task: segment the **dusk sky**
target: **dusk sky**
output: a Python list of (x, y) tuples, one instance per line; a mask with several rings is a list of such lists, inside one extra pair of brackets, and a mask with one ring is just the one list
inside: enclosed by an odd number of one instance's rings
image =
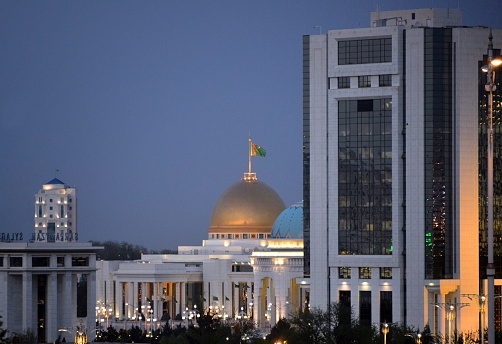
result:
[(274, 188), (287, 205), (302, 200), (302, 36), (331, 30), (370, 26), (370, 11), (438, 7), (463, 8), (464, 25), (502, 28), (501, 0), (467, 1), (307, 1), (241, 0), (225, 1), (0, 1), (0, 153), (2, 166), (0, 170), (0, 232), (22, 232), (28, 237), (34, 230), (34, 194), (59, 171), (57, 178), (78, 188), (78, 221), (79, 241), (98, 240), (126, 241), (153, 249), (174, 249), (179, 245), (198, 245), (206, 238), (212, 209), (219, 196), (231, 185), (241, 179), (248, 166), (248, 138), (250, 131), (254, 142), (266, 149), (267, 157), (253, 157), (253, 170), (260, 180)]

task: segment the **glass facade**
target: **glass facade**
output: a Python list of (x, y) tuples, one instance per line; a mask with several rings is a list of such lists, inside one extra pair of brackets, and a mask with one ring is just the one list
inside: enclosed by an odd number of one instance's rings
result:
[[(478, 143), (479, 155), (479, 215), (480, 221), (479, 235), (480, 253), (479, 266), (480, 279), (486, 279), (487, 255), (487, 213), (487, 134), (487, 116), (488, 94), (485, 90), (485, 86), (487, 79), (486, 73), (481, 72), (481, 66), (488, 64), (486, 54), (479, 63), (479, 85), (478, 89), (479, 109)], [(494, 173), (493, 177), (494, 207), (494, 250), (495, 278), (499, 279), (502, 278), (502, 254), (501, 250), (502, 244), (502, 156), (502, 132), (501, 117), (502, 99), (501, 92), (502, 88), (501, 83), (501, 75), (500, 71), (502, 67), (498, 67), (494, 82), (497, 88), (493, 94), (493, 138), (494, 142), (493, 155), (493, 165)], [(494, 56), (500, 56), (502, 50), (498, 49), (494, 49)]]
[(380, 63), (388, 62), (392, 62), (392, 38), (381, 38), (379, 39), (370, 39), (354, 40), (338, 41), (338, 65), (357, 64)]
[(392, 100), (388, 99), (352, 100), (339, 101), (338, 119), (339, 129), (338, 136), (339, 150), (338, 163), (339, 167), (338, 176), (339, 199), (338, 212), (338, 248), (339, 254), (348, 255), (392, 255), (392, 136), (391, 132), (392, 116)]
[(303, 232), (304, 248), (304, 277), (310, 277), (310, 122), (309, 124), (310, 118), (310, 37), (306, 35), (307, 36), (303, 36), (303, 224), (304, 228)]
[(425, 279), (444, 279), (453, 277), (453, 232), (452, 203), (454, 199), (452, 179), (453, 164), (452, 159), (452, 120), (452, 29), (432, 28), (426, 28), (424, 40), (424, 133), (425, 207)]

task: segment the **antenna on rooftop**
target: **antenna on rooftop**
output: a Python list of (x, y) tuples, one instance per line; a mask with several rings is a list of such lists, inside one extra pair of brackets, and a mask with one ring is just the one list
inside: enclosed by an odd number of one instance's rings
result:
[(319, 34), (321, 34), (322, 27), (321, 26), (317, 26), (317, 25), (313, 27), (314, 29), (318, 28), (319, 30)]

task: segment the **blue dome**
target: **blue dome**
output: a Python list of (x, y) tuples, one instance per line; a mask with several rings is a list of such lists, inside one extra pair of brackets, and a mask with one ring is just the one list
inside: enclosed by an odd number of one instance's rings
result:
[(303, 239), (303, 201), (301, 201), (292, 205), (286, 209), (279, 215), (274, 224), (272, 228), (271, 234), (271, 238), (280, 238)]

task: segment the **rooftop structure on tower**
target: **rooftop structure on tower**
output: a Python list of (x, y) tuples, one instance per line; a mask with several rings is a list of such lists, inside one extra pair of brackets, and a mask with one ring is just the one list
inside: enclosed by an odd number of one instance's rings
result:
[(77, 189), (66, 184), (57, 178), (55, 178), (43, 185), (43, 187), (35, 196), (35, 207), (34, 224), (35, 228), (34, 241), (39, 242), (75, 242), (78, 240), (77, 223)]

